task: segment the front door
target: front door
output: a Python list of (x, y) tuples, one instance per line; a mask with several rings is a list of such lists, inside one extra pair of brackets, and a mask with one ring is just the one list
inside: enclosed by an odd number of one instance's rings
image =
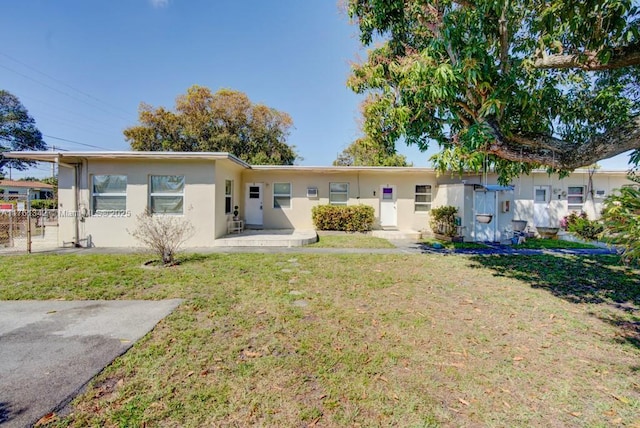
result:
[(396, 227), (397, 223), (396, 189), (395, 186), (382, 186), (380, 193), (380, 223), (382, 227)]
[(551, 226), (549, 211), (550, 198), (551, 190), (551, 186), (542, 185), (538, 186), (534, 186), (534, 226)]
[[(474, 191), (474, 239), (478, 242), (496, 242), (497, 217), (496, 208), (497, 192), (491, 191)], [(487, 224), (486, 219), (490, 216), (490, 220)], [(485, 216), (479, 218), (479, 215), (485, 215)]]
[(250, 183), (246, 185), (245, 200), (245, 223), (248, 225), (259, 226), (263, 226), (263, 183)]

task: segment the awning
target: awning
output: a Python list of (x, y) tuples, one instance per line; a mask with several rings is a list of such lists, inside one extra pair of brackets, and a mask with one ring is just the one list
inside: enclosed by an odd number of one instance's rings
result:
[(474, 186), (474, 190), (477, 191), (488, 191), (492, 192), (503, 191), (513, 191), (515, 187), (512, 185), (508, 185), (504, 186), (504, 185), (493, 184), (481, 185), (477, 184), (475, 185)]

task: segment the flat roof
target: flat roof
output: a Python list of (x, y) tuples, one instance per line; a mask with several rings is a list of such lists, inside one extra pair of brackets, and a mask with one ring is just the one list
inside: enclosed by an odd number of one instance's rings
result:
[(229, 153), (223, 152), (171, 152), (149, 151), (69, 151), (62, 152), (48, 151), (12, 151), (3, 153), (4, 157), (11, 158), (47, 162), (76, 163), (83, 159), (175, 159), (186, 160), (190, 159), (195, 160), (229, 160), (245, 168), (251, 168), (249, 164)]
[[(84, 159), (160, 159), (201, 160), (228, 160), (244, 168), (259, 171), (277, 170), (282, 171), (317, 172), (339, 173), (344, 172), (400, 172), (413, 173), (417, 172), (434, 173), (436, 169), (428, 167), (397, 167), (375, 166), (311, 166), (289, 165), (251, 165), (228, 152), (183, 152), (161, 151), (69, 151), (62, 152), (48, 151), (12, 151), (3, 153), (4, 157), (19, 159), (46, 162), (76, 163)], [(627, 175), (627, 170), (611, 170), (597, 169), (595, 173), (620, 174)], [(572, 174), (576, 173), (585, 174), (589, 172), (589, 168), (580, 168), (573, 171)], [(480, 172), (465, 172), (462, 176), (475, 176), (481, 174)], [(546, 173), (545, 169), (535, 169), (531, 173)]]

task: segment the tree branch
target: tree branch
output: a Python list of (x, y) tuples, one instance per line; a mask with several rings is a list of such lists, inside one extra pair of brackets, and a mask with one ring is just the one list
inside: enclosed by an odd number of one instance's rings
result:
[(598, 57), (598, 52), (588, 52), (581, 54), (575, 54), (571, 55), (561, 54), (548, 55), (543, 52), (541, 56), (535, 59), (533, 64), (534, 68), (543, 69), (566, 69), (577, 68), (589, 71), (609, 70), (622, 68), (629, 66), (636, 66), (640, 65), (640, 44), (636, 44), (614, 50), (610, 59), (607, 63), (603, 63)]
[(518, 135), (511, 137), (504, 136), (496, 123), (487, 122), (495, 139), (488, 151), (502, 158), (516, 162), (535, 163), (553, 167), (557, 169), (571, 170), (592, 164), (604, 159), (635, 149), (640, 149), (640, 116), (636, 116), (624, 124), (617, 127), (604, 134), (597, 135), (585, 144), (575, 145), (550, 136), (540, 135)]

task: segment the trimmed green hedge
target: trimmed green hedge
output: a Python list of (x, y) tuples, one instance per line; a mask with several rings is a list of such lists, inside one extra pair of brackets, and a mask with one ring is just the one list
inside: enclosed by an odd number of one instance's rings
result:
[(31, 203), (31, 208), (34, 209), (56, 209), (57, 207), (57, 201), (55, 200), (50, 199), (47, 199), (43, 200), (32, 200)]
[(312, 208), (312, 218), (314, 225), (317, 230), (331, 230), (353, 232), (365, 232), (371, 230), (374, 222), (374, 208), (367, 205), (344, 206), (330, 205), (319, 205)]

